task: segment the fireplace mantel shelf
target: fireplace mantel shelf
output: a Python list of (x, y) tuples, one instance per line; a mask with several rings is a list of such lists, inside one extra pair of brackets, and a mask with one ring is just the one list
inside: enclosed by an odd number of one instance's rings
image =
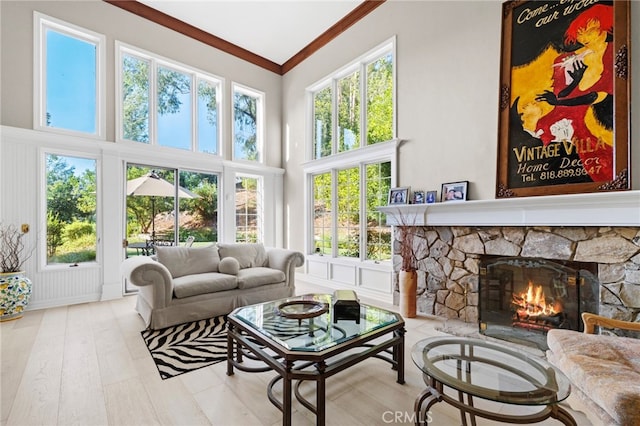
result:
[(377, 209), (386, 214), (387, 225), (438, 226), (640, 226), (640, 190), (612, 192), (498, 199), (491, 200), (455, 201), (440, 203), (381, 206)]

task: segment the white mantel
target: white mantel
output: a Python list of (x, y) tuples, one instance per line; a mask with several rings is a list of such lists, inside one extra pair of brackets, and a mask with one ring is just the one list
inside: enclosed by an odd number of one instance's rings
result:
[(640, 226), (640, 190), (611, 192), (497, 199), (493, 200), (452, 201), (441, 203), (381, 206), (377, 209), (387, 215), (387, 225), (439, 226)]

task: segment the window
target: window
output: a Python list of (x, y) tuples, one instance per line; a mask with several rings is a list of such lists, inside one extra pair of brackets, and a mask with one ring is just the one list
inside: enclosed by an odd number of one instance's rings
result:
[(188, 67), (118, 43), (121, 67), (118, 86), (120, 92), (119, 117), (120, 139), (124, 140), (204, 153), (219, 154), (219, 112), (221, 80)]
[(190, 76), (163, 66), (159, 66), (157, 72), (157, 141), (158, 145), (190, 150), (192, 141), (191, 134), (192, 127), (191, 82)]
[(360, 197), (359, 168), (354, 167), (347, 169), (337, 171), (337, 221), (336, 226), (337, 232), (338, 256), (360, 258), (360, 253), (359, 249), (360, 243)]
[(393, 139), (395, 132), (394, 123), (395, 101), (393, 44), (389, 43), (346, 68), (346, 72), (339, 72), (311, 89), (313, 100), (313, 123), (312, 136), (313, 146), (311, 158), (316, 159)]
[(34, 74), (35, 78), (34, 127), (41, 130), (88, 135), (101, 138), (105, 138), (104, 95), (104, 84), (105, 40), (104, 36), (35, 12), (35, 51), (37, 55)]
[(93, 159), (53, 154), (46, 154), (46, 261), (47, 265), (60, 264), (76, 264), (96, 261), (97, 239), (96, 207), (97, 201), (96, 186), (96, 160)]
[(355, 72), (350, 75), (339, 80), (338, 85), (337, 101), (338, 107), (338, 151), (341, 152), (350, 150), (359, 146), (360, 144), (360, 72)]
[(261, 154), (262, 140), (262, 101), (263, 95), (234, 84), (233, 97), (233, 158), (236, 160), (262, 161)]
[(333, 217), (332, 219), (332, 181), (331, 173), (324, 173), (313, 176), (313, 215), (313, 227), (314, 253), (331, 255), (333, 246), (332, 241)]
[(262, 241), (262, 228), (261, 224), (263, 215), (262, 208), (262, 182), (261, 178), (244, 176), (238, 176), (236, 179), (236, 190), (235, 194), (236, 210), (236, 241), (252, 243)]
[(391, 162), (382, 162), (370, 164), (365, 165), (366, 179), (366, 250), (367, 248), (366, 258), (376, 261), (380, 261), (390, 259), (391, 255), (391, 231), (390, 227), (385, 225), (386, 221), (385, 215), (381, 212), (377, 210), (377, 206), (387, 205), (387, 199), (391, 185)]
[(130, 55), (123, 55), (122, 62), (122, 109), (124, 118), (123, 123), (123, 138), (133, 141), (145, 143), (149, 143), (149, 130), (150, 126), (149, 122), (150, 84), (150, 62)]
[(395, 133), (394, 43), (393, 39), (310, 88), (310, 113), (312, 125), (310, 131), (310, 161), (304, 166), (312, 198), (308, 202), (312, 216), (306, 222), (310, 224), (309, 241), (309, 251), (321, 255), (377, 262), (391, 260), (391, 228), (387, 226), (385, 216), (377, 210), (378, 206), (387, 204), (388, 191), (392, 186), (395, 167), (397, 141), (393, 140)]
[(332, 143), (332, 94), (331, 87), (329, 86), (313, 93), (314, 102), (313, 106), (314, 110), (314, 126), (313, 130), (314, 152), (313, 158), (321, 158), (331, 155)]

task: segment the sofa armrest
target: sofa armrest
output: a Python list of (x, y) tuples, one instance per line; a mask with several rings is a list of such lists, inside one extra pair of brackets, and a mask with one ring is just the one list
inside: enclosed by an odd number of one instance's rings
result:
[(127, 258), (121, 265), (120, 269), (123, 276), (131, 283), (140, 287), (140, 295), (145, 298), (151, 307), (155, 309), (163, 308), (169, 305), (173, 295), (173, 281), (170, 272), (165, 266), (147, 256), (138, 256)]
[(268, 258), (268, 266), (271, 268), (281, 270), (285, 275), (287, 284), (290, 288), (295, 286), (295, 269), (304, 265), (304, 255), (300, 252), (286, 249), (270, 247), (265, 247)]
[(584, 312), (582, 314), (582, 318), (584, 325), (584, 333), (591, 334), (595, 334), (595, 327), (597, 326), (602, 328), (617, 329), (636, 331), (640, 331), (640, 323), (631, 322), (603, 317), (592, 313)]

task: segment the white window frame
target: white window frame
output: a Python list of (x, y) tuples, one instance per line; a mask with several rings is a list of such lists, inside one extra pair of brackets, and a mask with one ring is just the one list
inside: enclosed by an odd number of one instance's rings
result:
[(350, 151), (361, 149), (368, 146), (366, 142), (367, 134), (367, 114), (366, 95), (367, 91), (366, 72), (367, 66), (390, 52), (393, 58), (393, 87), (392, 94), (393, 108), (392, 131), (393, 139), (397, 138), (397, 108), (396, 95), (397, 91), (396, 52), (396, 37), (394, 36), (340, 69), (307, 88), (307, 111), (310, 111), (310, 117), (306, 131), (308, 143), (305, 157), (307, 161), (319, 160), (326, 157), (314, 160), (313, 155), (315, 149), (314, 130), (314, 103), (313, 94), (327, 87), (331, 87), (332, 97), (332, 140), (331, 155), (342, 154), (338, 149), (338, 122), (337, 85), (341, 79), (350, 75), (356, 71), (360, 70), (360, 136), (357, 146)]
[(40, 148), (39, 151), (40, 175), (39, 206), (40, 204), (40, 225), (39, 229), (43, 230), (43, 234), (44, 244), (38, 244), (38, 258), (41, 271), (45, 271), (68, 270), (71, 264), (67, 263), (53, 264), (48, 264), (47, 249), (47, 243), (46, 239), (48, 230), (47, 225), (47, 164), (46, 159), (47, 155), (54, 155), (68, 157), (74, 157), (86, 159), (95, 160), (96, 170), (96, 257), (96, 261), (79, 263), (73, 268), (95, 268), (100, 267), (103, 262), (102, 256), (102, 196), (101, 192), (102, 186), (102, 176), (101, 172), (102, 162), (98, 154), (62, 149)]
[[(314, 253), (313, 228), (313, 176), (322, 173), (332, 173), (332, 183), (333, 205), (337, 206), (336, 193), (336, 170), (359, 167), (362, 182), (366, 178), (365, 165), (374, 163), (391, 162), (391, 186), (396, 186), (397, 176), (397, 151), (401, 141), (396, 138), (396, 118), (397, 114), (396, 91), (397, 84), (396, 59), (396, 37), (394, 36), (340, 69), (307, 88), (307, 99), (308, 127), (306, 131), (307, 138), (306, 163), (302, 166), (305, 177), (305, 251), (310, 256), (319, 256)], [(389, 141), (366, 145), (366, 129), (366, 102), (361, 102), (360, 121), (361, 119), (359, 146), (348, 151), (338, 152), (337, 118), (337, 99), (335, 95), (338, 81), (359, 69), (361, 70), (361, 100), (366, 101), (366, 66), (390, 52), (393, 57), (393, 111), (392, 129), (394, 138)], [(332, 87), (332, 155), (313, 160), (313, 153), (315, 148), (314, 131), (314, 93), (327, 87)], [(340, 258), (363, 263), (374, 263), (374, 261), (366, 259), (366, 227), (361, 214), (360, 227), (360, 259)], [(332, 258), (338, 259), (337, 222), (337, 210), (333, 208)], [(360, 208), (362, 214), (366, 205), (366, 185), (361, 185)], [(390, 261), (376, 262), (390, 265)]]
[[(102, 140), (106, 140), (106, 91), (105, 87), (106, 63), (106, 36), (64, 21), (34, 11), (34, 78), (33, 123), (34, 129), (48, 132), (92, 138)], [(96, 133), (90, 133), (52, 127), (46, 125), (46, 95), (47, 91), (46, 82), (46, 29), (52, 30), (77, 39), (96, 45), (96, 114), (95, 119)]]
[[(391, 173), (392, 187), (396, 185), (398, 148), (402, 142), (396, 138), (390, 141), (377, 143), (355, 150), (348, 151), (334, 157), (327, 157), (307, 163), (303, 167), (305, 178), (305, 219), (305, 249), (308, 256), (322, 256), (315, 253), (313, 229), (313, 205), (314, 201), (313, 180), (314, 175), (325, 173), (332, 173), (332, 192), (333, 206), (337, 205), (336, 177), (338, 170), (359, 167), (361, 180), (360, 205), (361, 213), (364, 213), (366, 192), (366, 165), (385, 162), (391, 162)], [(366, 259), (366, 221), (360, 220), (360, 259), (338, 257), (337, 225), (337, 210), (334, 206), (332, 210), (332, 252), (331, 257), (337, 259), (345, 259), (365, 263), (381, 263), (390, 265), (390, 261), (375, 261)]]
[[(265, 164), (264, 137), (264, 123), (265, 93), (234, 82), (232, 81), (230, 106), (231, 110), (231, 127), (230, 131), (231, 135), (231, 155), (233, 161)], [(235, 115), (234, 98), (236, 92), (256, 98), (256, 148), (258, 155), (258, 160), (254, 161), (245, 159), (238, 159), (235, 155)]]
[[(246, 178), (255, 179), (257, 183), (256, 187), (257, 195), (256, 203), (257, 219), (257, 243), (264, 243), (265, 239), (265, 234), (264, 225), (265, 221), (264, 194), (264, 176), (240, 172), (236, 172), (234, 175), (234, 189), (236, 179)], [(237, 212), (233, 217), (233, 224), (235, 228), (237, 225)], [(232, 205), (236, 206), (236, 191), (234, 191)], [(232, 235), (235, 242), (236, 240), (236, 232)]]
[[(158, 144), (157, 135), (157, 74), (159, 66), (182, 73), (190, 75), (192, 95), (190, 108), (192, 112), (191, 123), (191, 135), (190, 152), (221, 157), (223, 153), (222, 130), (224, 120), (222, 107), (225, 79), (215, 75), (133, 46), (116, 40), (115, 44), (116, 56), (115, 65), (116, 87), (116, 141), (120, 143), (128, 143), (140, 145), (141, 143), (133, 140), (125, 139), (123, 134), (122, 83), (122, 61), (124, 55), (133, 56), (149, 62), (150, 69), (149, 94), (149, 143), (143, 145), (155, 146), (160, 149), (183, 150), (179, 148), (163, 146)], [(200, 152), (198, 144), (198, 128), (197, 124), (198, 116), (198, 83), (203, 80), (217, 86), (216, 97), (218, 124), (217, 129), (217, 145), (216, 154)]]

